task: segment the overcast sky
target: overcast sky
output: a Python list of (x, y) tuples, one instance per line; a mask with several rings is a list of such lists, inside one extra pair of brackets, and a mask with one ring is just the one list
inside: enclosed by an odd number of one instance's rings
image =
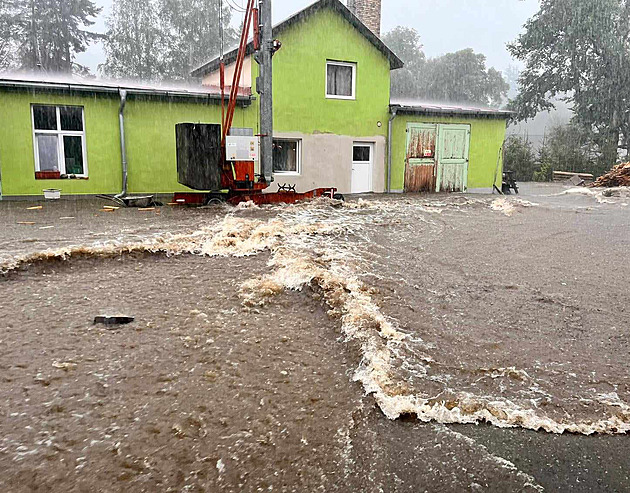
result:
[[(470, 47), (488, 57), (488, 65), (504, 71), (510, 64), (517, 64), (511, 60), (505, 45), (516, 38), (526, 20), (536, 12), (538, 7), (538, 0), (383, 0), (383, 33), (399, 25), (415, 28), (420, 33), (425, 52), (430, 57)], [(274, 23), (278, 22), (313, 2), (313, 0), (273, 0), (273, 11)], [(98, 65), (103, 62), (103, 53), (102, 46), (92, 46), (88, 51), (78, 57), (78, 62), (88, 66), (95, 72)], [(113, 0), (95, 0), (98, 5), (105, 8), (94, 28), (100, 32), (105, 32), (105, 18), (109, 13)], [(234, 25), (239, 25), (242, 14), (234, 13)], [(241, 5), (245, 4), (245, 0), (230, 0), (236, 4)]]

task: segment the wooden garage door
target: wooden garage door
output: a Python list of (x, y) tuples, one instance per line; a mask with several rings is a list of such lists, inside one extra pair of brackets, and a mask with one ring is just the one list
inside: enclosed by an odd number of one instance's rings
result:
[(441, 124), (438, 130), (438, 145), (437, 191), (459, 192), (463, 192), (467, 190), (469, 157), (470, 125), (450, 124)]
[(437, 125), (433, 124), (423, 124), (409, 123), (407, 129), (407, 149), (405, 167), (405, 192), (435, 191), (436, 182), (436, 155)]

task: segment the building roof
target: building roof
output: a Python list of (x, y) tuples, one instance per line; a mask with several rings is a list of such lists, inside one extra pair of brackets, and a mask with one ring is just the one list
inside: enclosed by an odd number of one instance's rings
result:
[[(197, 85), (166, 85), (158, 84), (152, 85), (133, 82), (101, 79), (89, 79), (68, 75), (46, 74), (12, 73), (0, 73), (0, 88), (42, 90), (68, 92), (81, 92), (115, 94), (123, 90), (130, 95), (142, 95), (169, 98), (181, 98), (202, 99), (214, 101), (221, 101), (221, 92), (214, 88)], [(251, 97), (246, 95), (237, 96), (237, 102), (241, 105), (247, 105), (251, 103)], [(226, 94), (226, 99), (230, 96)]]
[[(311, 15), (324, 8), (329, 8), (339, 13), (388, 59), (392, 70), (401, 68), (405, 65), (400, 58), (377, 36), (364, 24), (339, 0), (319, 0), (273, 27), (273, 36), (279, 36), (281, 32), (302, 21)], [(219, 69), (220, 60), (219, 56), (217, 56), (193, 71), (191, 75), (195, 77), (200, 77), (216, 71)], [(224, 55), (224, 61), (227, 66), (232, 63), (237, 59), (238, 48), (235, 48)], [(246, 51), (246, 55), (254, 54), (253, 41), (251, 41), (247, 44)]]
[(461, 115), (472, 116), (482, 116), (486, 117), (507, 119), (512, 117), (514, 113), (510, 111), (479, 106), (474, 106), (454, 104), (430, 103), (420, 101), (400, 99), (392, 99), (390, 106), (390, 110), (400, 113), (427, 115), (449, 116), (450, 115), (457, 116)]

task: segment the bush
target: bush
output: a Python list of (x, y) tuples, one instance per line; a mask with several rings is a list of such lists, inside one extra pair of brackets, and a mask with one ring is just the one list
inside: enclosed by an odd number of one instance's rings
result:
[(552, 181), (553, 177), (553, 169), (550, 163), (545, 162), (540, 164), (540, 169), (534, 172), (533, 176), (533, 180), (537, 182), (548, 182)]
[(534, 174), (538, 167), (536, 161), (535, 153), (531, 142), (519, 136), (513, 135), (508, 137), (504, 145), (504, 170), (509, 171), (513, 171), (515, 180), (520, 181), (532, 181)]

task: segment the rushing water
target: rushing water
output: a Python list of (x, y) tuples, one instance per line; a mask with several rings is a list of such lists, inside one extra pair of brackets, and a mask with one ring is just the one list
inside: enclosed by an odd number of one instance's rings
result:
[[(115, 255), (122, 251), (164, 252), (170, 255), (189, 254), (212, 256), (247, 256), (271, 250), (268, 274), (246, 281), (240, 289), (244, 305), (264, 305), (269, 298), (285, 290), (301, 290), (310, 285), (321, 292), (332, 317), (339, 317), (346, 342), (360, 347), (362, 358), (353, 377), (374, 397), (385, 415), (392, 420), (409, 413), (421, 420), (448, 423), (488, 422), (499, 427), (521, 427), (557, 433), (624, 433), (630, 430), (627, 377), (622, 363), (608, 365), (602, 378), (602, 369), (586, 366), (560, 351), (536, 356), (527, 337), (537, 337), (522, 327), (522, 337), (511, 337), (500, 348), (483, 352), (488, 336), (499, 337), (489, 315), (487, 332), (446, 320), (442, 331), (421, 329), (431, 324), (431, 313), (420, 313), (408, 319), (388, 313), (388, 307), (412, 302), (410, 292), (426, 301), (443, 295), (425, 283), (414, 284), (418, 272), (404, 267), (411, 250), (423, 251), (444, 241), (443, 232), (452, 226), (451, 218), (490, 214), (511, 216), (537, 204), (515, 199), (473, 199), (461, 197), (441, 201), (401, 200), (362, 201), (341, 205), (324, 200), (271, 209), (244, 206), (190, 234), (167, 234), (143, 241), (113, 242), (93, 247), (73, 247), (42, 252), (4, 262), (4, 271), (35, 261), (84, 255)], [(388, 285), (399, 286), (401, 300), (388, 302), (380, 292)]]

